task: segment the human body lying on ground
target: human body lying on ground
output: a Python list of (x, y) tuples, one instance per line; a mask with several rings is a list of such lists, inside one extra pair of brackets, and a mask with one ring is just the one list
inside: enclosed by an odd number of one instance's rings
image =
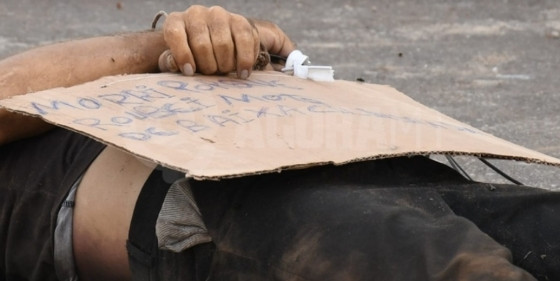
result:
[[(560, 201), (557, 193), (528, 187), (477, 183), (466, 180), (452, 169), (424, 157), (397, 158), (357, 163), (336, 167), (330, 166), (211, 182), (201, 182), (185, 179), (182, 175), (65, 129), (53, 127), (31, 118), (0, 111), (0, 252), (0, 275), (6, 280), (76, 280), (77, 276), (82, 280), (446, 280), (545, 280), (560, 279), (559, 230), (554, 227), (555, 213), (560, 211)], [(193, 6), (183, 13), (172, 14), (165, 20), (164, 31), (95, 38), (43, 47), (0, 61), (2, 98), (27, 92), (82, 83), (107, 75), (158, 71), (158, 62), (163, 69), (177, 68), (185, 74), (217, 74), (235, 71), (240, 78), (248, 78), (261, 45), (272, 54), (286, 56), (295, 48), (281, 30), (269, 23), (257, 22), (254, 29), (248, 20), (219, 8)]]

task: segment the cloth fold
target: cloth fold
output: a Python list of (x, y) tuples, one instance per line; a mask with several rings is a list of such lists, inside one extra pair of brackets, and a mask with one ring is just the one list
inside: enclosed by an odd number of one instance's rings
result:
[(212, 240), (203, 221), (201, 213), (195, 201), (186, 177), (173, 182), (165, 198), (156, 223), (156, 234), (158, 242), (158, 247), (163, 250), (167, 250), (178, 253), (196, 245), (212, 241)]

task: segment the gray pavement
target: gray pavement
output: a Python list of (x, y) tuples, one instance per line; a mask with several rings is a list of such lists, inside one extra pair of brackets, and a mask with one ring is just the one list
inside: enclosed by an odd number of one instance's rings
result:
[[(232, 11), (251, 17), (271, 20), (277, 23), (298, 43), (298, 47), (311, 57), (313, 63), (333, 65), (337, 79), (354, 80), (361, 78), (367, 82), (391, 85), (422, 103), (473, 126), (523, 146), (560, 158), (560, 4), (559, 0), (416, 0), (401, 1), (383, 0), (306, 0), (242, 0), (189, 2), (165, 0), (161, 1), (67, 0), (0, 0), (0, 58), (34, 46), (74, 38), (148, 29), (155, 13), (160, 10), (183, 10), (191, 4), (220, 5)], [(524, 183), (560, 190), (560, 168), (532, 165), (507, 161), (493, 161), (500, 167)], [(461, 156), (459, 160), (475, 179), (503, 182), (500, 178), (471, 158)]]

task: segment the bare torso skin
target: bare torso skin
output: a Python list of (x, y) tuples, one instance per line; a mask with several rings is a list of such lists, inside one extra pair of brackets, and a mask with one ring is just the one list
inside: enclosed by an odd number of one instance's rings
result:
[(149, 162), (113, 147), (108, 146), (95, 160), (85, 174), (77, 190), (73, 224), (73, 245), (76, 264), (80, 280), (130, 280), (130, 273), (126, 248), (126, 242), (132, 216), (137, 198), (144, 183), (155, 167), (154, 163)]

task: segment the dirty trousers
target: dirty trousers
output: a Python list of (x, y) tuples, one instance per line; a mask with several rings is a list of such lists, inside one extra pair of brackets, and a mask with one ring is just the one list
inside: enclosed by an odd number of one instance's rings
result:
[[(560, 280), (560, 230), (556, 223), (560, 207), (559, 193), (528, 187), (467, 182), (450, 168), (424, 157), (404, 157), (350, 164), (342, 166), (327, 166), (217, 181), (188, 181), (213, 242), (195, 246), (177, 254), (157, 249), (154, 225), (168, 186), (156, 169), (145, 184), (137, 203), (131, 227), (128, 246), (132, 271), (136, 280), (407, 280)], [(72, 184), (80, 177), (104, 146), (90, 139), (62, 129), (56, 129), (40, 137), (0, 147), (0, 280), (57, 280), (53, 258), (53, 234), (57, 214)]]
[(189, 276), (187, 280), (379, 280), (387, 281), (464, 280), (560, 280), (558, 245), (560, 233), (554, 223), (560, 207), (560, 198), (558, 193), (528, 187), (475, 183), (465, 180), (454, 171), (425, 157), (405, 157), (337, 166), (325, 166), (303, 170), (217, 181), (190, 181), (191, 188), (214, 242), (197, 246), (180, 254), (184, 261), (182, 266), (169, 260), (181, 260), (162, 250), (152, 252), (154, 258), (164, 262), (151, 262), (152, 267), (145, 263), (142, 276), (153, 276), (149, 280), (179, 280), (178, 275)]

